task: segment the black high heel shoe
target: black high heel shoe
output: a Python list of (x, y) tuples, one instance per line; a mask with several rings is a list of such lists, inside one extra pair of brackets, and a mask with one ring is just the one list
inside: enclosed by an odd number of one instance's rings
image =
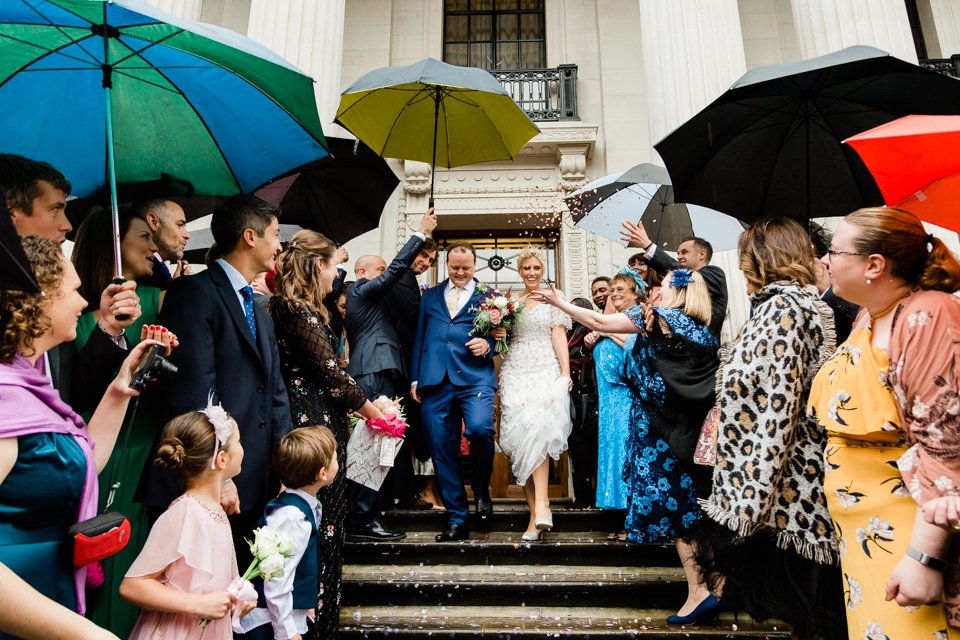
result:
[(712, 594), (710, 594), (689, 614), (682, 616), (676, 614), (669, 616), (666, 620), (667, 624), (674, 625), (694, 626), (700, 623), (707, 623), (716, 619), (724, 608), (720, 601)]

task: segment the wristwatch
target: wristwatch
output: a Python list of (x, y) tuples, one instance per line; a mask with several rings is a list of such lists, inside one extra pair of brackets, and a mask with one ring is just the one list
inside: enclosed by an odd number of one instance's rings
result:
[(109, 337), (113, 341), (116, 346), (123, 349), (127, 349), (127, 344), (125, 334), (122, 330), (119, 335), (114, 335), (105, 330), (99, 321), (97, 321), (96, 325), (98, 329)]
[(911, 546), (907, 547), (906, 555), (911, 558), (912, 558), (921, 564), (939, 572), (943, 572), (947, 567), (947, 562), (942, 559), (926, 554), (917, 550)]

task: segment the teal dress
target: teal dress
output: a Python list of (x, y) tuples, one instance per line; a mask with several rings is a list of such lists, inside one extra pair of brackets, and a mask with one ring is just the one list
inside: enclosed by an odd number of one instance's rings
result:
[[(18, 459), (0, 486), (0, 561), (39, 592), (71, 610), (77, 611), (76, 591), (72, 561), (72, 551), (67, 541), (67, 529), (75, 523), (86, 473), (86, 460), (82, 450), (72, 435), (47, 432), (17, 437)], [(13, 638), (0, 632), (0, 638)]]
[[(146, 541), (150, 527), (147, 507), (135, 495), (145, 468), (151, 464), (149, 456), (163, 424), (158, 417), (164, 413), (156, 387), (149, 387), (141, 394), (134, 422), (131, 426), (126, 420), (117, 440), (113, 453), (99, 476), (99, 493), (98, 508), (101, 512), (105, 508), (115, 467), (119, 464), (115, 479), (121, 483), (110, 509), (124, 514), (131, 522), (131, 538), (127, 547), (116, 555), (102, 561), (104, 585), (88, 591), (88, 615), (95, 623), (122, 638), (128, 637), (139, 615), (138, 608), (120, 599), (118, 590), (120, 583)], [(137, 292), (141, 306), (141, 315), (125, 332), (127, 343), (131, 348), (139, 343), (143, 325), (158, 324), (161, 289), (151, 287), (138, 287)], [(97, 330), (93, 313), (84, 313), (79, 320), (75, 345), (78, 351), (83, 348), (92, 332)], [(127, 451), (121, 464), (120, 460), (126, 429), (131, 429)], [(90, 414), (83, 416), (88, 421)]]
[[(628, 487), (623, 478), (627, 444), (630, 430), (630, 416), (633, 397), (630, 389), (623, 380), (625, 350), (611, 339), (605, 338), (597, 343), (593, 352), (596, 370), (598, 397), (598, 452), (596, 503), (597, 508), (623, 510), (627, 508)], [(633, 336), (629, 336), (628, 344), (632, 345)]]

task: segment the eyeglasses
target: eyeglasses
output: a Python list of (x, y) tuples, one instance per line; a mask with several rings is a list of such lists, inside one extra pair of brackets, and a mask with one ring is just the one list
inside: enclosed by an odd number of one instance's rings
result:
[(827, 250), (828, 259), (832, 259), (833, 256), (838, 255), (863, 256), (871, 255), (862, 252), (858, 252), (846, 250), (836, 250), (831, 248)]

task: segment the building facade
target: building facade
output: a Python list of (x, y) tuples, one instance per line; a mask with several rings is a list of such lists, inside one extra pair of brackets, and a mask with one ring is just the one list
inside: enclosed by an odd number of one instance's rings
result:
[[(320, 115), (328, 135), (347, 135), (333, 123), (340, 92), (363, 74), (377, 67), (407, 65), (426, 57), (488, 69), (502, 81), (541, 129), (513, 161), (437, 170), (435, 203), (442, 220), (436, 234), (440, 241), (469, 238), (480, 248), (479, 278), (505, 286), (517, 281), (513, 259), (525, 244), (546, 245), (550, 256), (549, 275), (571, 297), (589, 297), (589, 283), (596, 275), (611, 275), (632, 251), (573, 226), (562, 197), (592, 179), (645, 162), (660, 163), (652, 145), (714, 99), (750, 67), (815, 57), (856, 43), (875, 46), (913, 63), (934, 59), (949, 67), (951, 55), (960, 53), (960, 0), (151, 0), (174, 15), (230, 27), (266, 45), (314, 77)], [(390, 258), (414, 228), (426, 207), (431, 175), (429, 165), (417, 162), (390, 161), (403, 182), (385, 208), (380, 227), (346, 244), (352, 256), (374, 253)], [(733, 252), (727, 251), (713, 259), (729, 273), (731, 301), (724, 337), (728, 340), (748, 316), (748, 304)], [(943, 235), (957, 249), (955, 233)], [(430, 278), (443, 279), (442, 265)]]

